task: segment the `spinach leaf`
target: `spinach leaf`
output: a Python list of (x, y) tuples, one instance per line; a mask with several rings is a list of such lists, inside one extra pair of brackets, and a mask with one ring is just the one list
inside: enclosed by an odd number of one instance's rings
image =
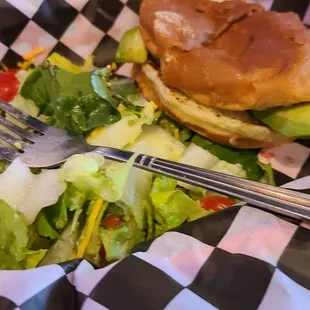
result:
[(81, 96), (79, 101), (84, 109), (86, 116), (88, 120), (88, 130), (97, 127), (110, 124), (120, 120), (121, 117), (119, 111), (112, 106), (109, 102), (103, 100), (99, 97), (94, 95)]
[(142, 106), (138, 106), (133, 103), (134, 102), (130, 100), (129, 96), (124, 97), (118, 94), (114, 94), (113, 97), (119, 100), (119, 106), (121, 106), (125, 107), (126, 110), (131, 112), (136, 115), (136, 116), (140, 118), (141, 117), (141, 113), (144, 107)]
[(258, 151), (252, 150), (248, 150), (236, 149), (213, 142), (197, 134), (195, 134), (191, 140), (191, 142), (201, 147), (220, 159), (232, 164), (236, 164), (238, 163), (242, 165), (247, 174), (248, 179), (258, 181), (262, 175), (263, 172), (261, 167), (259, 166), (257, 156)]
[(113, 98), (109, 83), (110, 76), (111, 72), (111, 67), (109, 66), (104, 68), (95, 70), (91, 75), (91, 82), (93, 89), (93, 90), (97, 95), (111, 104), (115, 107), (116, 107), (117, 103), (115, 99)]
[[(40, 113), (47, 116), (46, 120), (49, 124), (81, 134), (96, 127), (103, 126), (116, 122), (121, 118), (119, 111), (115, 107), (115, 99), (113, 98), (106, 81), (101, 78), (104, 77), (108, 80), (110, 72), (107, 68), (96, 70), (97, 74), (93, 76), (91, 72), (84, 72), (76, 74), (57, 68), (45, 63), (33, 71), (26, 80), (21, 90), (21, 95), (27, 99), (31, 99), (40, 109)], [(91, 77), (97, 79), (98, 88), (93, 87)]]
[(130, 78), (121, 78), (123, 79), (114, 80), (110, 82), (111, 86), (110, 88), (112, 93), (115, 94), (117, 94), (123, 97), (125, 97), (128, 95), (136, 94), (137, 89), (135, 80), (134, 80)]
[(74, 132), (81, 134), (91, 129), (113, 123), (120, 119), (120, 113), (111, 105), (94, 94), (89, 95), (82, 95), (77, 98), (74, 96), (61, 97), (54, 103), (55, 115), (55, 126), (62, 128), (65, 128)]
[(58, 70), (56, 74), (56, 78), (59, 85), (59, 97), (72, 96), (78, 96), (85, 95), (94, 94), (92, 86), (90, 79), (91, 73), (89, 72), (83, 72), (78, 74), (74, 74), (70, 72), (63, 70)]
[(37, 67), (27, 78), (22, 87), (20, 93), (24, 98), (32, 100), (37, 105), (40, 110), (40, 113), (44, 114), (49, 105), (55, 97), (58, 91), (58, 84), (53, 75), (53, 71), (48, 68)]
[(87, 121), (82, 108), (78, 103), (75, 96), (66, 96), (68, 97), (63, 97), (56, 100), (53, 105), (55, 111), (54, 116), (55, 121), (54, 124), (56, 127), (68, 129), (69, 130), (80, 134), (87, 131)]

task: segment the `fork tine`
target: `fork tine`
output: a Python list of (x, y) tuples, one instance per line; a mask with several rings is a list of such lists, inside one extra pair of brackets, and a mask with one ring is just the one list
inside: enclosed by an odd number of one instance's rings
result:
[(1, 158), (9, 162), (11, 162), (15, 159), (20, 156), (20, 153), (13, 149), (8, 148), (0, 146), (0, 158)]
[(47, 125), (41, 121), (31, 116), (16, 108), (10, 104), (6, 103), (5, 102), (0, 100), (0, 109), (5, 112), (9, 114), (16, 119), (23, 123), (39, 132), (44, 133), (44, 132), (48, 125)]
[(21, 137), (26, 139), (32, 142), (35, 142), (35, 134), (34, 134), (30, 132), (25, 129), (23, 129), (16, 125), (12, 123), (6, 119), (4, 117), (0, 116), (0, 124), (7, 128)]
[(0, 139), (1, 139), (7, 143), (13, 146), (18, 148), (18, 144), (19, 144), (23, 147), (24, 142), (17, 138), (5, 132), (0, 129)]

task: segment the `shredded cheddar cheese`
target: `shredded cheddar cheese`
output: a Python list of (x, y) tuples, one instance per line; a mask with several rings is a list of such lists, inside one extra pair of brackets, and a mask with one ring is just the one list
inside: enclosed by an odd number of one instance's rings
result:
[(120, 113), (121, 112), (125, 110), (124, 106), (120, 105), (117, 107), (117, 109)]
[(114, 61), (111, 65), (111, 67), (113, 71), (117, 69), (117, 66), (115, 62)]
[(179, 130), (177, 127), (174, 131), (174, 136), (178, 141), (180, 139), (180, 135)]
[(101, 198), (99, 198), (96, 203), (91, 213), (88, 218), (87, 228), (84, 239), (83, 240), (78, 248), (76, 256), (76, 258), (82, 258), (87, 247), (90, 241), (93, 231), (95, 227), (96, 219), (100, 211), (100, 209), (103, 203), (103, 199)]
[(40, 47), (39, 47), (24, 55), (23, 58), (24, 60), (28, 61), (32, 61), (33, 59), (34, 58), (43, 52), (44, 52), (45, 48), (42, 46)]
[(28, 61), (23, 61), (25, 62), (18, 62), (17, 65), (20, 69), (25, 70), (26, 70), (31, 66), (32, 62)]
[(155, 110), (159, 108), (158, 107), (157, 104), (153, 101), (150, 101), (150, 102)]
[(16, 142), (15, 144), (14, 142), (14, 145), (18, 150), (22, 150), (23, 148), (21, 143), (20, 142)]
[(5, 71), (8, 71), (9, 69), (4, 63), (0, 63), (1, 68)]
[(45, 48), (44, 47), (40, 47), (38, 48), (37, 48), (28, 53), (23, 56), (24, 61), (22, 62), (18, 62), (16, 66), (23, 70), (27, 70), (32, 64), (35, 57), (36, 57), (43, 52), (44, 52)]
[(91, 141), (92, 139), (96, 139), (96, 138), (104, 133), (105, 129), (106, 128), (100, 127), (99, 128), (95, 128), (89, 135), (87, 138), (87, 141)]
[(86, 71), (92, 71), (94, 68), (93, 62), (94, 60), (94, 55), (89, 55), (86, 59), (83, 66), (83, 70)]

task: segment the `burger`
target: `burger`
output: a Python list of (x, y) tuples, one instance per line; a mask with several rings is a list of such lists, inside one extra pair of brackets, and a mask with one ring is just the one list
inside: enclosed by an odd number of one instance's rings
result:
[[(237, 148), (259, 148), (283, 144), (297, 138), (310, 138), (310, 61), (310, 33), (296, 14), (265, 11), (261, 5), (248, 3), (241, 1), (230, 1), (218, 2), (206, 0), (144, 0), (141, 4), (139, 26), (135, 35), (126, 38), (127, 43), (131, 40), (131, 50), (143, 57), (136, 59), (132, 74), (146, 98), (155, 102), (161, 110), (177, 121), (203, 136), (217, 142)], [(125, 55), (130, 58), (129, 49), (121, 51), (122, 41), (118, 53), (118, 59)]]

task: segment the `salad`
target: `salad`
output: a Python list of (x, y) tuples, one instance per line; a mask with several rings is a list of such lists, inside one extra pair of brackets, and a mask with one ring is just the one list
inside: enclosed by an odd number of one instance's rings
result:
[[(35, 170), (27, 168), (18, 158), (11, 164), (1, 161), (0, 173), (0, 269), (27, 269), (77, 258), (85, 258), (99, 267), (125, 257), (137, 243), (152, 239), (189, 221), (195, 220), (235, 204), (234, 199), (132, 167), (134, 157), (126, 163), (114, 163), (97, 154), (89, 153), (70, 157), (60, 168), (45, 170)], [(195, 133), (174, 121), (159, 110), (155, 102), (149, 102), (140, 93), (133, 79), (115, 76), (116, 64), (101, 68), (93, 68), (90, 57), (83, 66), (77, 66), (58, 54), (53, 54), (37, 68), (11, 69), (0, 73), (0, 99), (49, 124), (84, 135), (88, 144), (126, 149), (192, 165), (252, 180), (273, 184), (272, 168), (258, 162), (256, 151), (235, 149), (215, 143)], [(23, 125), (8, 115), (2, 115), (11, 121)], [(2, 126), (1, 131), (9, 131)]]

